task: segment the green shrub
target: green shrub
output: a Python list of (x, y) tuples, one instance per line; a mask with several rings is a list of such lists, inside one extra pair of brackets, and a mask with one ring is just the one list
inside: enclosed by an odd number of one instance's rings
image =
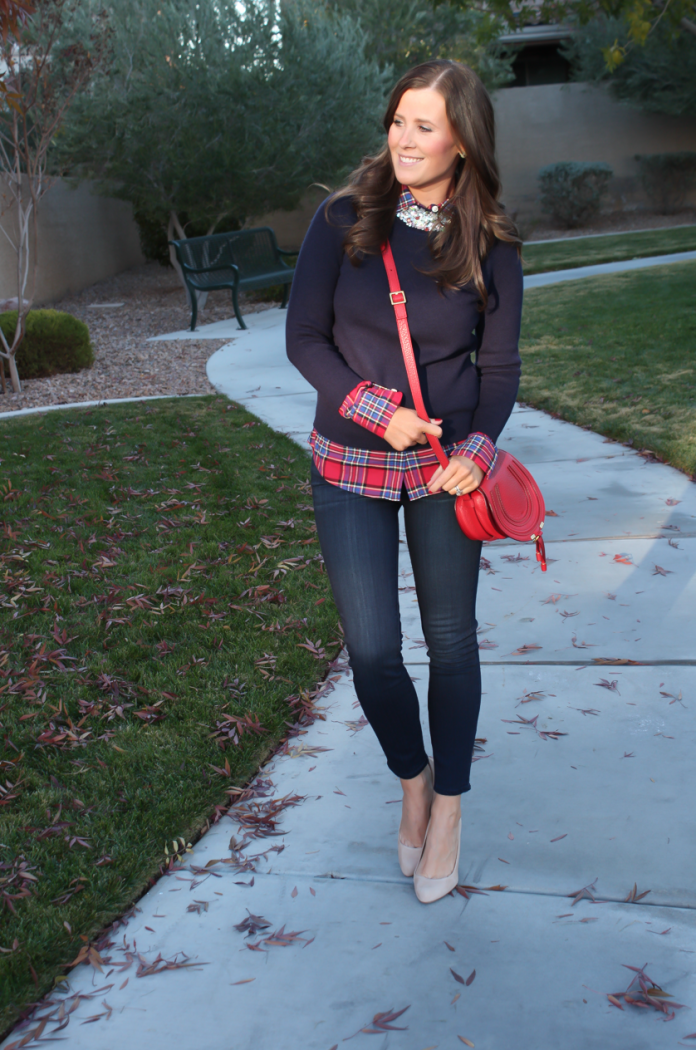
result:
[[(16, 360), (19, 374), (22, 379), (34, 378), (64, 372), (75, 372), (92, 365), (94, 361), (94, 354), (86, 324), (70, 314), (50, 309), (30, 310), (26, 320), (26, 333), (17, 351)], [(0, 324), (7, 340), (11, 342), (14, 336), (18, 316), (16, 310), (0, 314)]]
[(687, 193), (696, 183), (696, 152), (690, 151), (676, 152), (634, 156), (639, 166), (639, 179), (651, 203), (660, 213), (669, 214), (678, 211), (684, 204)]
[(586, 225), (599, 214), (603, 198), (613, 173), (612, 168), (606, 163), (561, 162), (543, 167), (538, 175), (541, 191), (541, 204), (544, 211), (551, 214), (553, 220), (561, 226), (571, 228)]

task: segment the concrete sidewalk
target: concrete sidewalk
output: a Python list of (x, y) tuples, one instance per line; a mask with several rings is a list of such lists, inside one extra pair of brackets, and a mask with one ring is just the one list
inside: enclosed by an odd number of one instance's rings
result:
[[(501, 542), (484, 547), (478, 604), (484, 693), (472, 792), (463, 799), (461, 882), (486, 890), (421, 906), (398, 867), (396, 852), (400, 789), (357, 705), (348, 669), (340, 664), (322, 703), (325, 716), (259, 773), (257, 803), (299, 795), (282, 817), (281, 836), (249, 842), (247, 870), (231, 863), (240, 812), (234, 810), (200, 840), (184, 870), (159, 881), (114, 936), (103, 975), (79, 966), (70, 976), (70, 994), (96, 995), (58, 1036), (70, 1050), (161, 1050), (172, 1045), (205, 1050), (337, 1050), (345, 1042), (385, 1050), (449, 1050), (466, 1045), (482, 1050), (659, 1050), (679, 1046), (696, 1028), (696, 888), (694, 881), (696, 682), (692, 613), (696, 596), (696, 490), (684, 475), (615, 443), (530, 409), (517, 408), (499, 443), (530, 466), (546, 495), (549, 571), (541, 574), (531, 546)], [(284, 358), (284, 311), (270, 310), (246, 319), (252, 324), (207, 363), (212, 384), (306, 448), (315, 395)], [(401, 588), (405, 656), (421, 699), (426, 738), (427, 664), (405, 545)], [(685, 1006), (669, 1024), (666, 1013), (608, 1002), (645, 965), (650, 979)], [(135, 948), (147, 963), (182, 952), (202, 966), (143, 977), (117, 969)], [(252, 913), (270, 924), (250, 939), (235, 927)], [(247, 948), (282, 927), (303, 939)], [(378, 1013), (405, 1011), (388, 1026)]]

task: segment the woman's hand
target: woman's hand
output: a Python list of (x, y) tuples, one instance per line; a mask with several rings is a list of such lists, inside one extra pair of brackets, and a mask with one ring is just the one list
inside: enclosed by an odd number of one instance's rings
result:
[(438, 425), (438, 421), (432, 420), (428, 423), (420, 419), (415, 410), (402, 407), (397, 407), (384, 434), (384, 438), (396, 451), (402, 451), (417, 443), (422, 445), (427, 443), (427, 433), (440, 438), (442, 434), (442, 428)]
[[(429, 492), (433, 493), (443, 490), (451, 494), (465, 494), (473, 491), (479, 487), (484, 477), (484, 471), (471, 459), (464, 456), (452, 456), (447, 468), (438, 467), (428, 486)], [(455, 489), (458, 485), (459, 493), (455, 493)]]

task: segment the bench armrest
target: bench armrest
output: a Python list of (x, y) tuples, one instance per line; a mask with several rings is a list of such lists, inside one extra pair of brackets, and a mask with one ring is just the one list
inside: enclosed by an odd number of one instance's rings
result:
[(279, 255), (290, 256), (296, 256), (299, 254), (299, 250), (291, 251), (285, 250), (278, 248)]

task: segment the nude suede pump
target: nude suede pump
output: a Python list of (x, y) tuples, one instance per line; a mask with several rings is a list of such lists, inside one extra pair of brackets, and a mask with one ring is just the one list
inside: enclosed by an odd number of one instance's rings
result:
[[(415, 871), (421, 856), (424, 844), (419, 847), (411, 847), (403, 844), (399, 836), (398, 841), (398, 855), (399, 863), (402, 873), (407, 877), (412, 877)], [(434, 763), (432, 757), (428, 757), (428, 763), (430, 768), (431, 778), (431, 787), (434, 782)]]
[[(431, 903), (449, 894), (458, 885), (461, 841), (461, 817), (457, 829), (457, 849), (455, 862), (453, 870), (448, 876), (440, 878), (432, 878), (426, 877), (419, 873), (418, 867), (414, 873), (414, 889), (418, 900), (424, 903)], [(423, 849), (424, 850), (429, 828), (428, 824)]]

